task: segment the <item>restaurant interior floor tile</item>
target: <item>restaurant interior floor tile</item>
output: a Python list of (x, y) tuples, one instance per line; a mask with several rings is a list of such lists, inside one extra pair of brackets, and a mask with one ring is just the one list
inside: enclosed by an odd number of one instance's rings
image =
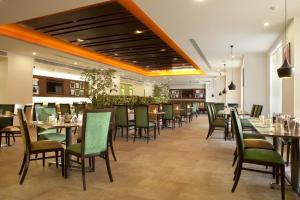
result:
[[(108, 200), (113, 199), (144, 200), (165, 199), (176, 200), (200, 199), (211, 200), (215, 199), (246, 200), (276, 200), (281, 198), (280, 190), (270, 190), (270, 184), (274, 181), (270, 175), (243, 171), (240, 181), (235, 193), (231, 193), (233, 170), (231, 166), (235, 145), (234, 141), (224, 141), (222, 132), (215, 132), (210, 140), (205, 140), (208, 126), (207, 117), (202, 115), (188, 124), (184, 124), (182, 128), (170, 129), (164, 129), (155, 141), (151, 140), (148, 145), (145, 140), (138, 140), (133, 144), (132, 139), (127, 143), (125, 139), (119, 136), (114, 144), (118, 161), (114, 162), (111, 158), (111, 165), (114, 181), (110, 184), (107, 174), (104, 160), (98, 158), (96, 162), (96, 172), (86, 174), (87, 186), (87, 191), (82, 190), (81, 172), (76, 170), (71, 171), (69, 178), (65, 180), (61, 175), (61, 171), (53, 166), (46, 165), (43, 169), (41, 161), (32, 161), (26, 178), (23, 185), (19, 185), (18, 171), (22, 160), (23, 148), (20, 137), (11, 147), (3, 147), (0, 153), (0, 200), (7, 200), (64, 199), (80, 200), (85, 199), (103, 199)], [(286, 199), (294, 200), (298, 198), (292, 191), (286, 191)]]

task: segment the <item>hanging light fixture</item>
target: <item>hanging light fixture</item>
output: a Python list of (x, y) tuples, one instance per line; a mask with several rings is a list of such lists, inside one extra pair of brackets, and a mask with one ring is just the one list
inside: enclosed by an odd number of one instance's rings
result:
[(229, 86), (228, 87), (229, 90), (235, 90), (236, 88), (236, 86), (233, 82), (233, 66), (232, 62), (233, 58), (233, 53), (232, 55), (233, 47), (235, 46), (232, 45), (230, 46), (231, 50), (231, 60), (232, 74), (232, 80)]
[[(286, 79), (286, 78), (290, 78), (294, 77), (295, 72), (295, 68), (291, 66), (289, 62), (288, 61), (286, 53), (284, 51), (284, 61), (281, 67), (277, 69), (277, 73), (280, 79), (281, 78)], [(287, 27), (287, 0), (285, 0), (285, 30), (284, 41), (284, 45), (287, 45)]]
[(226, 71), (225, 70), (226, 64), (224, 62), (224, 69), (225, 81), (225, 85), (223, 90), (222, 93), (225, 94), (227, 93), (226, 88)]
[(212, 81), (212, 93), (211, 97), (214, 98), (215, 97), (214, 92), (214, 78)]

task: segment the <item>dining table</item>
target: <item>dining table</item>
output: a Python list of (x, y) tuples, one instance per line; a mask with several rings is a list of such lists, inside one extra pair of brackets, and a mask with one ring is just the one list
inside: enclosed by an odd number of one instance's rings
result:
[(291, 170), (290, 177), (287, 173), (287, 179), (290, 183), (293, 190), (300, 196), (300, 150), (299, 146), (300, 132), (300, 128), (296, 125), (295, 125), (291, 128), (287, 129), (281, 124), (276, 123), (274, 124), (269, 120), (262, 120), (258, 118), (249, 118), (248, 121), (250, 122), (257, 132), (266, 137), (270, 137), (274, 139), (283, 138), (283, 139), (287, 139), (292, 141), (291, 156)]

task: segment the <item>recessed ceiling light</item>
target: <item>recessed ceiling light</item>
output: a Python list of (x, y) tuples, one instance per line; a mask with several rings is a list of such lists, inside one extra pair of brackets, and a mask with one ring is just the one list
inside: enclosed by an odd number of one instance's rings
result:
[(75, 62), (73, 63), (76, 65), (79, 63)]
[(133, 63), (137, 63), (137, 61), (133, 61)]
[(162, 52), (165, 52), (167, 50), (163, 48), (164, 49), (159, 50)]
[(135, 29), (134, 34), (142, 34), (144, 32), (141, 30), (136, 30)]
[(80, 38), (77, 38), (77, 42), (83, 42), (84, 40)]
[(194, 0), (197, 2), (204, 2), (206, 0)]
[(265, 22), (264, 25), (265, 27), (269, 27), (270, 25), (270, 23), (269, 22)]
[(31, 54), (35, 56), (36, 54), (36, 52), (34, 52)]
[(118, 53), (114, 53), (115, 56), (118, 56)]
[(233, 56), (232, 54), (232, 58), (235, 58), (234, 54)]
[(174, 61), (178, 60), (178, 58), (173, 58)]

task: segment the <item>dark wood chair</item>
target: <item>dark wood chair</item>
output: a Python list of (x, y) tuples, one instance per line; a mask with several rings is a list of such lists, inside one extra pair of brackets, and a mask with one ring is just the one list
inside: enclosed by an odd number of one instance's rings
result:
[(126, 139), (128, 142), (129, 136), (129, 128), (133, 127), (135, 126), (134, 122), (129, 120), (128, 117), (128, 106), (126, 105), (115, 105), (116, 112), (115, 125), (115, 132), (114, 139), (115, 141), (118, 129), (119, 128), (121, 129), (121, 133), (123, 137), (123, 130), (125, 127), (126, 133)]
[[(29, 166), (30, 161), (35, 160), (43, 160), (43, 168), (45, 165), (45, 159), (50, 159), (55, 158), (56, 160), (56, 166), (58, 169), (58, 160), (59, 156), (61, 158), (62, 168), (62, 176), (64, 176), (64, 149), (62, 145), (58, 142), (57, 141), (45, 140), (33, 142), (31, 141), (26, 119), (24, 113), (22, 109), (18, 109), (18, 113), (17, 113), (20, 124), (20, 128), (22, 133), (22, 138), (24, 145), (24, 154), (23, 159), (19, 173), (19, 175), (22, 175), (20, 180), (20, 184), (22, 184), (23, 183), (27, 173)], [(42, 157), (38, 157), (32, 158), (29, 156), (34, 155), (38, 155), (42, 153)], [(46, 156), (47, 153), (55, 153), (55, 156), (51, 155), (50, 156)]]
[[(92, 165), (91, 164), (92, 170), (95, 170), (95, 157), (99, 156), (105, 160), (108, 173), (110, 181), (113, 182), (113, 178), (111, 172), (109, 160), (109, 156), (108, 149), (110, 139), (109, 132), (109, 128), (112, 115), (111, 114), (111, 109), (101, 109), (103, 110), (85, 111), (83, 115), (82, 138), (82, 142), (80, 143), (74, 144), (67, 146), (65, 153), (66, 153), (65, 179), (68, 177), (68, 173), (69, 161), (75, 162), (80, 164), (82, 173), (83, 185), (83, 189), (86, 190), (85, 170), (85, 158), (90, 158)], [(72, 160), (70, 155), (72, 155), (80, 159)]]

